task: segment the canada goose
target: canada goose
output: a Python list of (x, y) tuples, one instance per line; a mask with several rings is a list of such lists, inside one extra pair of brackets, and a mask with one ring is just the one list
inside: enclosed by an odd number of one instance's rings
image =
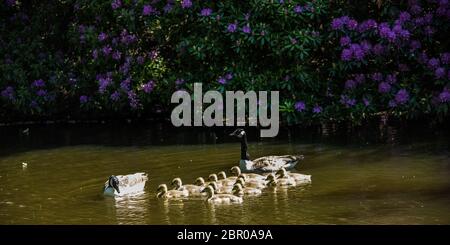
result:
[(198, 186), (204, 187), (208, 185), (210, 182), (205, 182), (204, 178), (203, 177), (199, 177), (195, 180), (194, 184)]
[(265, 179), (264, 181), (261, 181), (253, 179), (246, 179), (245, 176), (241, 175), (240, 175), (236, 181), (236, 183), (241, 183), (243, 187), (250, 187), (260, 189), (262, 189), (266, 187)]
[(237, 178), (237, 176), (235, 176), (227, 177), (225, 172), (223, 171), (222, 171), (217, 174), (218, 178), (218, 182), (219, 181), (223, 184), (221, 185), (232, 186), (234, 184)]
[(181, 190), (183, 191), (177, 190), (168, 190), (166, 184), (162, 184), (158, 186), (157, 192), (157, 198), (178, 198), (187, 197), (189, 196), (189, 192), (186, 190)]
[(201, 191), (202, 191), (204, 187), (196, 185), (186, 184), (188, 185), (183, 185), (181, 179), (179, 178), (174, 178), (171, 184), (174, 188), (174, 190), (177, 190), (182, 191), (187, 190), (190, 196), (191, 195), (201, 195)]
[(232, 194), (232, 190), (233, 186), (223, 186), (219, 187), (217, 184), (217, 182), (212, 182), (207, 185), (213, 187), (214, 192), (217, 194)]
[(275, 175), (271, 173), (271, 174), (268, 175), (266, 179), (268, 181), (267, 185), (270, 186), (295, 186), (296, 184), (295, 180), (291, 178), (280, 178), (276, 179)]
[(239, 128), (229, 135), (234, 136), (241, 140), (241, 151), (240, 170), (247, 172), (274, 172), (283, 167), (288, 170), (294, 168), (299, 161), (304, 159), (304, 155), (293, 156), (295, 155), (270, 156), (261, 157), (250, 161), (250, 157), (247, 151), (248, 146), (246, 134), (244, 130)]
[(276, 175), (279, 175), (279, 178), (290, 178), (294, 179), (297, 183), (307, 183), (311, 182), (311, 175), (307, 175), (296, 173), (287, 172), (284, 168), (282, 168), (276, 172)]
[(241, 203), (243, 202), (243, 201), (242, 197), (240, 197), (230, 194), (214, 194), (214, 191), (212, 186), (208, 186), (202, 191), (207, 193), (207, 197), (206, 201), (209, 203), (220, 204)]
[(262, 193), (262, 192), (260, 189), (248, 187), (244, 187), (240, 184), (242, 183), (237, 183), (233, 186), (232, 193), (232, 194), (241, 196), (245, 194), (246, 195), (258, 195)]
[(144, 173), (134, 173), (136, 174), (125, 175), (121, 175), (115, 176), (113, 175), (109, 177), (108, 181), (106, 181), (104, 189), (104, 195), (109, 196), (120, 196), (140, 192), (144, 190), (145, 184), (148, 179), (147, 175)]
[(254, 179), (264, 181), (266, 178), (267, 177), (259, 174), (253, 173), (244, 173), (246, 174), (241, 173), (241, 169), (237, 166), (233, 166), (230, 170), (231, 172), (237, 176), (241, 175), (241, 174), (247, 179)]

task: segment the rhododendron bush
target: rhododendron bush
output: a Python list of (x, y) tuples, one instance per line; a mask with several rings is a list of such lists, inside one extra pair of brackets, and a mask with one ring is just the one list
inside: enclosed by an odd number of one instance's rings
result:
[(64, 118), (145, 117), (171, 110), (170, 95), (178, 89), (191, 90), (194, 82), (203, 82), (203, 89), (225, 90), (279, 90), (280, 95), (282, 118), (289, 123), (309, 123), (350, 120), (358, 122), (381, 114), (399, 118), (411, 118), (423, 116), (438, 119), (447, 117), (450, 98), (450, 47), (449, 43), (450, 5), (448, 0), (400, 1), (352, 1), (327, 1), (251, 0), (247, 1), (137, 0), (90, 1), (86, 0), (46, 1), (3, 0), (0, 9), (0, 113), (2, 120)]

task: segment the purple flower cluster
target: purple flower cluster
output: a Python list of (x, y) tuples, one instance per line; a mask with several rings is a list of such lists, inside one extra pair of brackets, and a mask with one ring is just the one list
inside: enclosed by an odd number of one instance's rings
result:
[(152, 92), (154, 88), (155, 84), (153, 80), (151, 80), (146, 83), (142, 85), (142, 90), (146, 93), (148, 94)]
[(148, 4), (147, 4), (143, 6), (142, 14), (143, 16), (147, 16), (156, 12), (154, 8), (152, 8), (154, 7)]
[(344, 105), (347, 109), (348, 108), (352, 107), (356, 105), (356, 99), (348, 97), (347, 95), (341, 95), (340, 103)]
[(32, 86), (32, 87), (37, 88), (41, 88), (45, 86), (45, 82), (41, 79), (40, 79), (33, 81)]
[(315, 105), (312, 110), (314, 112), (312, 113), (318, 114), (322, 112), (322, 107), (318, 105)]
[(114, 10), (119, 8), (123, 5), (122, 4), (121, 0), (113, 0), (111, 4), (112, 9)]
[(295, 110), (299, 112), (301, 112), (305, 110), (306, 109), (306, 105), (304, 101), (297, 101), (294, 106)]
[(230, 23), (229, 25), (228, 23), (227, 31), (231, 33), (233, 33), (237, 31), (237, 23)]
[(395, 96), (395, 102), (398, 104), (404, 104), (408, 102), (410, 96), (409, 95), (408, 91), (405, 89), (400, 89)]
[(249, 34), (251, 33), (251, 29), (249, 24), (246, 24), (242, 29), (243, 34), (244, 33)]
[(132, 34), (129, 34), (127, 30), (125, 29), (121, 32), (120, 36), (120, 40), (122, 44), (128, 45), (133, 43), (137, 41), (137, 39), (136, 35)]
[(112, 101), (117, 102), (120, 98), (120, 92), (118, 91), (114, 91), (116, 92), (112, 93), (110, 97)]
[(9, 100), (13, 100), (15, 96), (14, 88), (10, 86), (6, 87), (1, 93), (1, 96), (4, 98)]
[(343, 17), (336, 18), (332, 20), (331, 27), (334, 30), (342, 30), (345, 28), (347, 28), (349, 30), (355, 30), (358, 26), (358, 22), (355, 20), (347, 16), (341, 16)]
[(446, 103), (450, 101), (450, 90), (446, 89), (444, 89), (439, 95), (439, 101), (443, 103)]
[(108, 37), (108, 35), (106, 33), (102, 32), (98, 35), (98, 40), (101, 42), (105, 41)]
[(233, 74), (232, 73), (228, 73), (226, 74), (224, 75), (226, 76), (220, 76), (217, 81), (220, 84), (224, 85), (228, 83), (228, 81), (232, 79), (233, 78)]
[(353, 59), (360, 61), (364, 59), (366, 55), (370, 54), (370, 53), (372, 46), (368, 41), (364, 41), (359, 44), (356, 43), (350, 44), (350, 47), (343, 50), (341, 54), (341, 60), (345, 61), (349, 61)]
[(129, 104), (131, 108), (136, 109), (139, 107), (140, 103), (138, 97), (137, 99), (137, 94), (133, 91), (128, 91), (127, 95), (129, 100)]
[(108, 74), (103, 74), (97, 75), (97, 78), (96, 78), (99, 84), (99, 93), (104, 94), (108, 86), (112, 84), (112, 74), (110, 73), (106, 73)]
[(210, 8), (203, 8), (200, 13), (200, 15), (206, 17), (211, 15), (212, 13), (212, 9)]
[(88, 96), (84, 95), (81, 95), (79, 99), (80, 103), (83, 104), (87, 103), (89, 99)]
[(181, 0), (181, 4), (182, 8), (186, 8), (184, 9), (192, 7), (192, 1), (190, 0)]

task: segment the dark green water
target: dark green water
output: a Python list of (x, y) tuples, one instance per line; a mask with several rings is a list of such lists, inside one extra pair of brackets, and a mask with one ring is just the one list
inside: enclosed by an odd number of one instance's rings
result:
[[(168, 183), (175, 177), (181, 177), (185, 183), (193, 182), (195, 178), (228, 169), (239, 161), (239, 143), (225, 137), (227, 129), (215, 131), (183, 130), (157, 126), (68, 126), (30, 126), (30, 135), (22, 135), (21, 130), (27, 126), (0, 128), (0, 224), (450, 224), (450, 163), (448, 135), (442, 134), (413, 138), (410, 133), (403, 137), (391, 132), (379, 142), (364, 142), (358, 137), (319, 137), (299, 131), (283, 132), (278, 139), (261, 141), (252, 139), (249, 150), (252, 157), (274, 154), (305, 154), (305, 160), (298, 168), (299, 172), (312, 175), (312, 185), (264, 191), (260, 197), (245, 197), (242, 205), (209, 205), (202, 200), (194, 199), (164, 201), (156, 199), (156, 187), (161, 183)], [(101, 194), (102, 186), (110, 174), (127, 174), (146, 171), (150, 179), (142, 195), (119, 199), (104, 198)], [(22, 162), (28, 163), (27, 169), (22, 167)]]

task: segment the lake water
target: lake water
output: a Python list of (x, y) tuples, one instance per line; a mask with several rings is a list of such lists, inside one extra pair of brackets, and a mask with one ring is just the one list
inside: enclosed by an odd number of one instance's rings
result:
[[(367, 132), (333, 136), (320, 136), (301, 130), (283, 131), (278, 139), (260, 140), (250, 136), (249, 149), (252, 158), (266, 155), (305, 154), (305, 160), (298, 165), (297, 172), (312, 175), (312, 184), (300, 187), (267, 189), (258, 197), (244, 197), (243, 204), (229, 205), (211, 205), (200, 199), (170, 200), (160, 200), (155, 197), (157, 186), (162, 183), (169, 183), (175, 177), (180, 177), (186, 183), (192, 183), (196, 178), (229, 169), (238, 163), (240, 144), (226, 135), (232, 129), (174, 129), (168, 126), (156, 125), (52, 125), (0, 127), (0, 224), (450, 224), (450, 175), (449, 134), (439, 132), (421, 135), (417, 132), (403, 134), (391, 129), (373, 138), (366, 137)], [(134, 173), (147, 172), (149, 177), (144, 194), (119, 198), (106, 198), (102, 196), (102, 188), (108, 176)], [(256, 137), (257, 131), (251, 130), (248, 135)], [(28, 127), (29, 135), (21, 132)], [(25, 169), (22, 162), (28, 163)]]

